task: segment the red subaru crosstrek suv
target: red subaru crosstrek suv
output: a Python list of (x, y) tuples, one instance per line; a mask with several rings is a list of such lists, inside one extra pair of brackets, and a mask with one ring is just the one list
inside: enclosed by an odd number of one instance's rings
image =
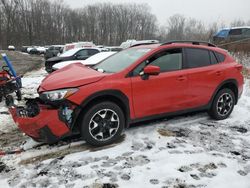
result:
[(14, 120), (22, 131), (37, 141), (53, 143), (69, 135), (80, 133), (83, 139), (91, 145), (100, 146), (114, 142), (131, 123), (158, 118), (165, 116), (201, 110), (206, 110), (211, 117), (217, 120), (226, 119), (231, 113), (243, 91), (242, 65), (238, 64), (226, 51), (208, 43), (186, 41), (173, 41), (162, 44), (140, 45), (120, 52), (92, 67), (87, 67), (81, 64), (72, 64), (57, 71), (46, 77), (38, 88), (39, 98), (28, 100), (25, 107), (12, 106), (10, 110)]

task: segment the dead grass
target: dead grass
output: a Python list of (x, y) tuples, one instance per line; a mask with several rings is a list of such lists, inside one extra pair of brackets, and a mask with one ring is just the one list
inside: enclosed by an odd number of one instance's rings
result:
[(161, 136), (170, 137), (175, 137), (176, 135), (177, 134), (169, 130), (165, 129), (159, 129), (157, 130), (158, 132)]
[[(90, 145), (86, 144), (72, 146), (67, 148), (64, 148), (58, 151), (58, 150), (53, 152), (53, 151), (49, 153), (42, 155), (42, 154), (38, 156), (29, 158), (21, 161), (18, 163), (21, 165), (26, 165), (35, 163), (50, 159), (57, 158), (61, 158), (67, 155), (74, 153), (80, 152), (87, 151), (87, 150), (91, 152), (99, 151), (104, 149), (111, 148), (119, 144), (125, 140), (125, 134), (124, 134), (114, 143), (113, 144), (101, 147), (94, 147)], [(55, 147), (57, 147), (56, 144)]]
[(84, 145), (79, 145), (70, 147), (62, 150), (48, 153), (43, 155), (38, 155), (40, 156), (33, 157), (20, 161), (19, 164), (22, 165), (32, 164), (38, 162), (53, 158), (60, 158), (72, 153), (80, 152), (85, 151), (89, 149), (89, 146), (86, 144), (82, 144)]

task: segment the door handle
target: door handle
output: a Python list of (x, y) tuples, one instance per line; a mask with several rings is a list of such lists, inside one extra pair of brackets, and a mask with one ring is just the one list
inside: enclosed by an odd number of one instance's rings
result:
[(187, 77), (182, 75), (183, 76), (180, 76), (176, 79), (179, 81), (183, 81), (187, 80)]

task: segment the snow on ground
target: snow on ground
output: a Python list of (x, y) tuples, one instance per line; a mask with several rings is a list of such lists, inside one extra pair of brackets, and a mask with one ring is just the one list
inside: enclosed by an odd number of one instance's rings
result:
[[(8, 114), (0, 115), (0, 125), (1, 137), (10, 140), (3, 144), (1, 139), (1, 147), (4, 149), (17, 148), (23, 142), (27, 142), (23, 146), (27, 151), (17, 155), (11, 155), (0, 157), (0, 172), (0, 187), (77, 187), (105, 187), (123, 187), (136, 188), (141, 187), (146, 188), (157, 187), (174, 187), (181, 188), (192, 187), (250, 188), (250, 94), (249, 81), (247, 81), (243, 95), (229, 119), (221, 121), (214, 121), (209, 118), (206, 113), (198, 113), (189, 115), (185, 115), (158, 121), (137, 124), (125, 131), (124, 135), (119, 142), (107, 147), (97, 148), (90, 147), (83, 141), (78, 141), (70, 143), (62, 142), (52, 146), (43, 145), (39, 145), (17, 131), (13, 122)], [(23, 91), (26, 97), (30, 97), (34, 96), (38, 85), (46, 74), (43, 70), (27, 74), (23, 80), (24, 87)], [(8, 110), (0, 103), (0, 111), (4, 112)], [(18, 139), (14, 139), (15, 135), (18, 135)]]

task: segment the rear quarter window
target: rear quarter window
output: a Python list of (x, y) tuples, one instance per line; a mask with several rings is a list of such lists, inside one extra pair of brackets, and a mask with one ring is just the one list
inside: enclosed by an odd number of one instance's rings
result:
[(224, 57), (226, 56), (218, 52), (214, 52), (217, 59), (219, 63), (222, 62), (224, 62), (226, 57)]
[(242, 29), (233, 29), (229, 31), (229, 35), (242, 35)]
[(216, 57), (213, 51), (209, 51), (210, 55), (210, 58), (211, 64), (217, 64), (219, 62)]

